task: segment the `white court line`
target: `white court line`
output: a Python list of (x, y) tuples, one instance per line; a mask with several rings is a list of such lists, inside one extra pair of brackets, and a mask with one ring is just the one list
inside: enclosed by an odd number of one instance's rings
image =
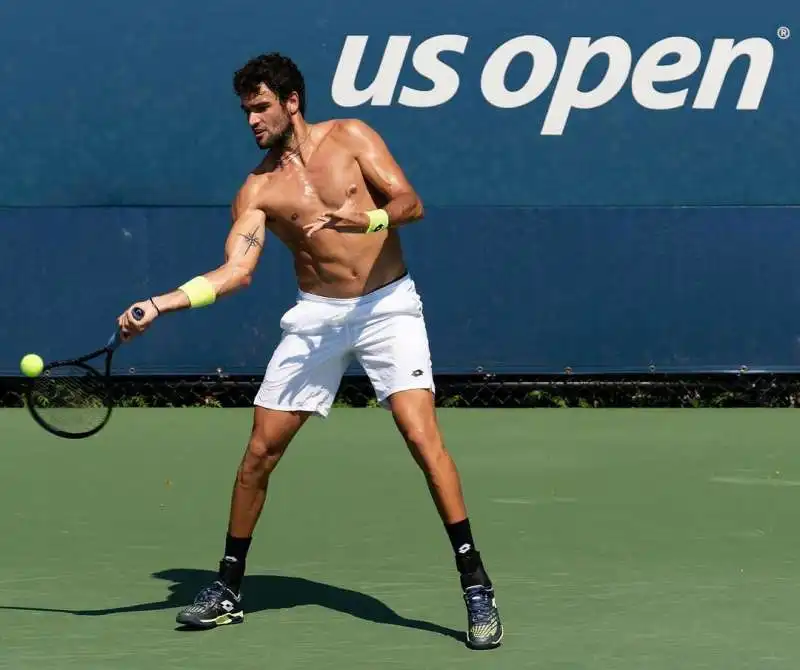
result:
[(796, 487), (800, 486), (800, 481), (768, 478), (732, 477), (712, 477), (709, 481), (713, 483), (724, 483), (738, 485), (748, 485), (780, 487)]
[(491, 499), (491, 502), (503, 504), (532, 505), (558, 503), (575, 503), (579, 501), (574, 498), (559, 498), (555, 497), (541, 500), (518, 498), (499, 498)]

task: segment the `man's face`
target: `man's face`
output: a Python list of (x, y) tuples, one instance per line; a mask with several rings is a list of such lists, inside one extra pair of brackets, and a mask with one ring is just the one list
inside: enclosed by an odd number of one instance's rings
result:
[(291, 128), (290, 115), (286, 105), (282, 104), (274, 93), (262, 84), (256, 94), (248, 96), (241, 96), (241, 107), (247, 115), (249, 125), (253, 132), (258, 145), (262, 150), (271, 148), (288, 137)]

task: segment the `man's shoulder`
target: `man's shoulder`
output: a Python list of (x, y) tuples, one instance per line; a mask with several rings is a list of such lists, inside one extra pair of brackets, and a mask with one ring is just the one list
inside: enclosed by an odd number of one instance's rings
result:
[(375, 131), (368, 123), (361, 119), (355, 118), (334, 118), (317, 124), (327, 133), (330, 132), (332, 136), (345, 141), (353, 139), (360, 139), (369, 133), (375, 133)]
[(263, 169), (263, 162), (258, 168), (250, 172), (245, 178), (234, 198), (232, 205), (234, 212), (240, 213), (249, 209), (256, 209), (260, 207), (261, 196), (264, 188), (271, 179), (271, 170)]
[(246, 177), (240, 187), (237, 196), (247, 198), (255, 196), (263, 187), (265, 182), (269, 181), (271, 175), (267, 172), (255, 171), (251, 171)]
[(268, 152), (261, 160), (246, 176), (240, 188), (241, 191), (249, 193), (256, 192), (272, 179), (279, 161), (272, 152)]

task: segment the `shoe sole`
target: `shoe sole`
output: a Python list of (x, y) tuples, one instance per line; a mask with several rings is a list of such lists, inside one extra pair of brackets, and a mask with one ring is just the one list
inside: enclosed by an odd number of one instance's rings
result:
[(504, 636), (504, 629), (500, 636), (497, 640), (490, 643), (476, 643), (472, 641), (467, 638), (466, 642), (466, 646), (472, 650), (483, 651), (495, 649), (500, 646)]
[(209, 629), (227, 625), (244, 623), (244, 615), (243, 611), (224, 614), (212, 619), (201, 619), (195, 615), (187, 614), (179, 614), (176, 618), (177, 623), (197, 629)]

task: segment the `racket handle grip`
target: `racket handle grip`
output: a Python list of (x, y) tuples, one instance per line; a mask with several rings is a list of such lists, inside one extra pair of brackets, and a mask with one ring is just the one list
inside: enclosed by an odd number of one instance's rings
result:
[[(120, 345), (122, 341), (121, 332), (118, 330), (114, 332), (107, 345), (108, 348), (113, 351)], [(144, 311), (140, 307), (135, 307), (132, 311), (132, 315), (135, 320), (138, 321), (142, 319), (144, 315)]]

